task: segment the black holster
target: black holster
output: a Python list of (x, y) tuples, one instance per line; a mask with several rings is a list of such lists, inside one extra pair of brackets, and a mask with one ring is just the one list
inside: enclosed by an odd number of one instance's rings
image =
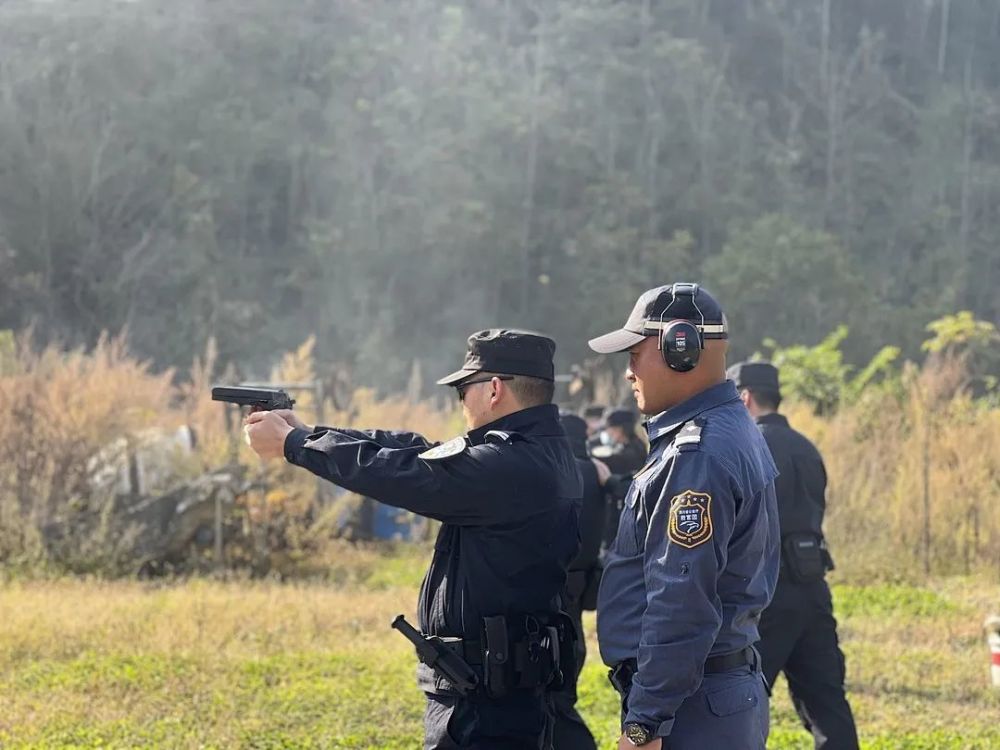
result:
[(782, 559), (784, 571), (793, 582), (802, 584), (815, 582), (823, 579), (827, 570), (833, 570), (833, 562), (826, 547), (824, 538), (820, 535), (810, 532), (796, 532), (787, 534), (782, 539)]
[(503, 616), (484, 617), (483, 650), (484, 687), (488, 695), (495, 698), (504, 696), (511, 690), (549, 689), (558, 690), (564, 685), (566, 675), (575, 675), (575, 629), (569, 617), (561, 613), (555, 615), (531, 615), (509, 619)]
[(622, 698), (627, 696), (631, 689), (633, 678), (637, 670), (637, 663), (635, 659), (628, 659), (617, 664), (609, 669), (608, 676), (609, 681)]

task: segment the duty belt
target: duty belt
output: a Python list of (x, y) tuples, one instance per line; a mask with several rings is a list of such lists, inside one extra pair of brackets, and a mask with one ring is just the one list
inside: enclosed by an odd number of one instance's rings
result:
[(525, 638), (509, 641), (508, 655), (500, 654), (501, 660), (498, 666), (490, 656), (491, 650), (480, 640), (445, 637), (441, 639), (446, 646), (475, 670), (481, 677), (483, 690), (495, 697), (500, 697), (509, 690), (524, 689), (553, 688), (562, 680), (559, 645), (546, 643), (545, 648), (538, 648)]
[(481, 642), (476, 640), (448, 637), (443, 637), (442, 640), (451, 650), (459, 656), (471, 666), (483, 666), (483, 651)]
[[(760, 656), (751, 645), (741, 650), (709, 658), (705, 661), (704, 670), (705, 674), (723, 673), (749, 664), (751, 669), (755, 671), (759, 669)], [(638, 670), (636, 659), (628, 659), (617, 664), (609, 670), (609, 679), (611, 683), (620, 694), (625, 695), (630, 691), (634, 677)]]
[(546, 613), (538, 615), (492, 616), (483, 618), (482, 639), (449, 637), (440, 639), (445, 646), (475, 670), (481, 679), (481, 687), (487, 695), (496, 698), (503, 697), (509, 690), (538, 689), (556, 690), (561, 688), (567, 675), (575, 674), (574, 649), (575, 629), (571, 620), (564, 613)]

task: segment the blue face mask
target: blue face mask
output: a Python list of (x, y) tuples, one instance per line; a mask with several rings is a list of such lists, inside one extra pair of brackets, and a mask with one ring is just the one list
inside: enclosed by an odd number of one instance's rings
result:
[(602, 430), (599, 437), (600, 443), (602, 445), (610, 446), (614, 444), (612, 437), (607, 430)]

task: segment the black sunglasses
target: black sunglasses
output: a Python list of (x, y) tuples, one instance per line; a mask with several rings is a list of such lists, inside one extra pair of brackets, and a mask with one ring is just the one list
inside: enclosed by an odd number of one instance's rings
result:
[(504, 381), (513, 380), (515, 376), (507, 375), (495, 375), (488, 378), (483, 378), (464, 382), (459, 385), (455, 386), (458, 397), (460, 403), (464, 401), (466, 389), (469, 386), (480, 383), (492, 382), (493, 377)]

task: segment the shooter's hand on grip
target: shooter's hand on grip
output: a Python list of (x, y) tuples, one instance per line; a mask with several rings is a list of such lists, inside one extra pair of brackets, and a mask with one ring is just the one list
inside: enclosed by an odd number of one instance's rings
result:
[(278, 409), (270, 412), (282, 418), (287, 424), (293, 428), (302, 429), (310, 433), (315, 431), (314, 427), (305, 423), (290, 409)]
[(244, 420), (244, 432), (247, 443), (262, 459), (279, 458), (284, 457), (284, 444), (288, 434), (293, 430), (293, 426), (281, 416), (274, 412), (268, 411), (250, 413)]

